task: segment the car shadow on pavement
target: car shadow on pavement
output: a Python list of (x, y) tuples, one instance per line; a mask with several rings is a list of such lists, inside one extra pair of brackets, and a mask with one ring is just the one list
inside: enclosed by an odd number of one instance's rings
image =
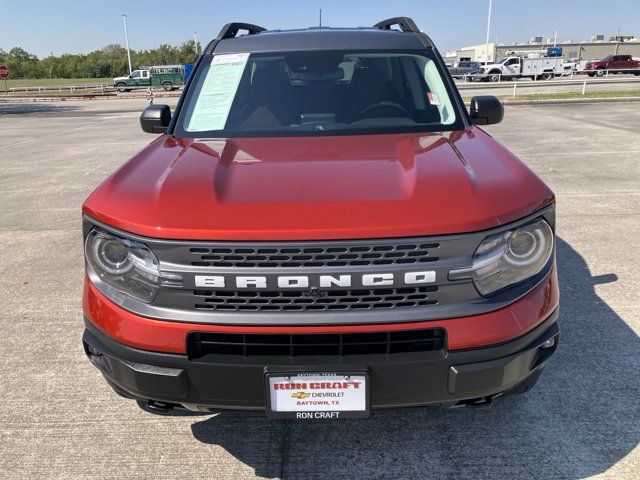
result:
[(257, 476), (268, 478), (343, 478), (358, 479), (385, 478), (583, 478), (606, 471), (634, 449), (640, 441), (640, 339), (614, 311), (595, 294), (594, 285), (618, 281), (615, 274), (592, 277), (585, 261), (570, 245), (559, 239), (557, 251), (561, 291), (561, 345), (535, 388), (527, 394), (499, 399), (489, 411), (458, 409), (445, 411), (420, 408), (376, 413), (367, 420), (323, 421), (303, 423), (266, 420), (263, 414), (222, 413), (192, 425), (192, 434), (201, 442), (218, 445), (255, 470)]

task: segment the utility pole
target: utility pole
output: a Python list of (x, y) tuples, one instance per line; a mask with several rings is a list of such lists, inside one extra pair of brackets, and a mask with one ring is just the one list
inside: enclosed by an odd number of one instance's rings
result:
[(485, 52), (485, 63), (488, 64), (489, 62), (489, 50), (490, 28), (491, 23), (492, 5), (492, 0), (489, 0), (489, 7), (487, 25), (486, 39)]
[(128, 61), (129, 73), (130, 75), (132, 72), (132, 68), (130, 51), (129, 44), (128, 36), (127, 19), (128, 16), (126, 14), (122, 14), (124, 25), (125, 38)]
[(320, 9), (319, 12), (319, 27), (322, 27), (322, 9)]
[(556, 29), (554, 39), (554, 45), (552, 46), (556, 47), (557, 46), (557, 42), (558, 32)]
[(198, 48), (197, 33), (195, 32), (193, 33), (194, 37), (194, 46), (196, 55), (198, 55)]

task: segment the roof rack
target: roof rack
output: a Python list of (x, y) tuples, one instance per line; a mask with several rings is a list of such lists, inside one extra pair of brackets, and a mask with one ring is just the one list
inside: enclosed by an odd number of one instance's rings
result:
[(392, 27), (396, 25), (399, 26), (402, 32), (421, 33), (418, 27), (412, 19), (408, 17), (395, 17), (377, 23), (372, 27), (377, 28), (383, 30), (392, 30), (391, 26)]
[(236, 37), (239, 31), (242, 30), (247, 31), (249, 35), (257, 34), (267, 29), (256, 25), (245, 23), (233, 22), (235, 23), (229, 23), (223, 26), (217, 37), (218, 40), (232, 38)]

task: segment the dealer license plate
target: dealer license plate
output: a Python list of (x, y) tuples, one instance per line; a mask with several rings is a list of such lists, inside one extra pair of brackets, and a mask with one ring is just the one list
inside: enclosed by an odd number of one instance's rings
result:
[(279, 373), (266, 375), (267, 409), (267, 415), (272, 418), (307, 419), (323, 419), (360, 418), (369, 416), (369, 394), (368, 375), (362, 372), (352, 373), (303, 373), (297, 372), (291, 374)]

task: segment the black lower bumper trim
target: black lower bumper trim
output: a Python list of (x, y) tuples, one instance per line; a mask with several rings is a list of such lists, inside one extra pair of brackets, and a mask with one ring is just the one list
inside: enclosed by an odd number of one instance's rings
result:
[[(364, 363), (360, 366), (370, 372), (371, 390), (371, 409), (438, 404), (448, 406), (484, 398), (491, 398), (512, 389), (540, 371), (557, 347), (560, 331), (557, 322), (557, 309), (540, 325), (530, 332), (515, 340), (499, 345), (485, 348), (450, 352), (442, 351), (442, 355), (425, 355), (423, 359), (413, 357), (409, 360)], [(131, 348), (114, 341), (102, 333), (89, 321), (85, 319), (86, 327), (83, 340), (87, 356), (119, 394), (133, 398), (186, 406), (192, 409), (242, 409), (265, 410), (264, 367), (287, 367), (287, 365), (230, 364), (226, 361), (221, 363), (192, 361), (185, 356), (150, 352)], [(321, 367), (321, 363), (308, 364), (309, 372)]]

